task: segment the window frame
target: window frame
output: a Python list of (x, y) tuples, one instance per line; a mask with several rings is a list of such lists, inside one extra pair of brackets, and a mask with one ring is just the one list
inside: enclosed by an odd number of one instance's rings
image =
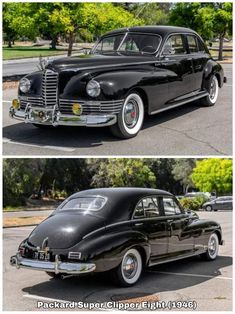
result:
[[(179, 56), (183, 57), (181, 56), (187, 56), (188, 54), (188, 49), (185, 37), (186, 34), (189, 34), (187, 33), (172, 33), (168, 35), (165, 40), (161, 49), (160, 56), (161, 57), (168, 57), (172, 56), (171, 57)], [(166, 44), (170, 38), (171, 37), (175, 36), (179, 36), (179, 35), (181, 36), (183, 45), (184, 45), (184, 48), (186, 53), (178, 54), (165, 54), (163, 53), (164, 49), (164, 48)]]
[[(160, 218), (164, 216), (163, 213), (162, 207), (160, 199), (160, 197), (163, 197), (159, 195), (148, 195), (143, 197), (136, 203), (136, 204), (131, 217), (131, 220), (145, 219), (150, 220), (148, 219)], [(143, 202), (144, 198), (145, 199), (147, 198), (152, 198), (150, 199), (156, 198), (158, 203), (157, 205), (158, 205), (159, 212), (159, 216), (153, 217), (146, 217), (146, 215), (144, 215), (145, 216), (141, 218), (137, 217), (135, 219), (135, 214), (137, 206), (141, 203), (139, 202)], [(142, 205), (144, 213), (145, 214), (145, 212), (143, 204)], [(153, 203), (155, 204), (155, 202), (153, 199)]]
[[(164, 216), (168, 217), (172, 216), (176, 216), (180, 215), (185, 214), (185, 211), (184, 210), (178, 201), (176, 197), (172, 196), (165, 195), (163, 196), (162, 197), (162, 208), (164, 215)], [(180, 209), (180, 213), (175, 213), (171, 215), (167, 215), (165, 212), (164, 202), (163, 200), (164, 196), (166, 198), (171, 198), (176, 204), (179, 208)]]

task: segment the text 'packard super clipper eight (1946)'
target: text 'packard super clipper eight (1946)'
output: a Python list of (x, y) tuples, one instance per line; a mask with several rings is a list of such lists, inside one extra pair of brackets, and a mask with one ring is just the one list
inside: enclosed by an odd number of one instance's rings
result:
[(201, 37), (195, 32), (187, 28), (164, 26), (145, 26), (119, 29), (106, 34), (100, 38), (88, 55), (57, 59), (49, 63), (44, 70), (38, 71), (28, 75), (20, 80), (18, 98), (13, 100), (10, 110), (11, 117), (25, 121), (39, 127), (64, 125), (75, 126), (109, 126), (114, 135), (121, 138), (127, 138), (134, 137), (141, 129), (145, 114), (151, 115), (197, 100), (204, 106), (213, 106), (218, 98), (219, 89), (226, 80), (221, 65), (213, 59)]

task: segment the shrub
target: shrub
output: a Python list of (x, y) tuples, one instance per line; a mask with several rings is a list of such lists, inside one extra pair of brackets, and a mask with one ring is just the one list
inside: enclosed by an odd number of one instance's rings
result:
[(202, 208), (202, 205), (209, 199), (205, 196), (195, 196), (197, 197), (189, 198), (184, 198), (180, 199), (180, 203), (184, 209), (189, 209), (195, 211), (196, 211)]

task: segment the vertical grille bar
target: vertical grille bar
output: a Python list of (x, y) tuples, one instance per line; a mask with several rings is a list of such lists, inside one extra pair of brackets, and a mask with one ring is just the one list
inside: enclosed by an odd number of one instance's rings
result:
[(43, 74), (42, 81), (42, 98), (44, 106), (53, 106), (57, 104), (58, 100), (58, 95), (57, 91), (58, 87), (58, 73), (54, 72), (50, 70), (46, 70)]

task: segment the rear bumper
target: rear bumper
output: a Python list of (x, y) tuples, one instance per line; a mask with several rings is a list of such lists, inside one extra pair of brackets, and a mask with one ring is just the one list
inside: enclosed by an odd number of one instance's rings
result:
[(61, 262), (59, 259), (58, 255), (56, 255), (55, 260), (55, 262), (43, 261), (27, 259), (22, 257), (17, 253), (16, 255), (12, 256), (10, 260), (10, 264), (18, 269), (20, 268), (24, 268), (48, 272), (54, 272), (55, 274), (59, 274), (59, 273), (75, 275), (78, 274), (82, 274), (91, 272), (95, 271), (96, 267), (96, 265), (92, 263), (73, 263)]
[(59, 111), (57, 106), (49, 107), (43, 107), (31, 106), (29, 103), (24, 110), (19, 109), (15, 109), (11, 106), (9, 113), (11, 118), (14, 118), (25, 122), (26, 123), (30, 123), (48, 125), (56, 126), (60, 125), (69, 126), (91, 126), (89, 127), (98, 126), (109, 126), (115, 124), (117, 121), (117, 114), (102, 114), (80, 115), (79, 116), (73, 115), (68, 115), (63, 114)]

